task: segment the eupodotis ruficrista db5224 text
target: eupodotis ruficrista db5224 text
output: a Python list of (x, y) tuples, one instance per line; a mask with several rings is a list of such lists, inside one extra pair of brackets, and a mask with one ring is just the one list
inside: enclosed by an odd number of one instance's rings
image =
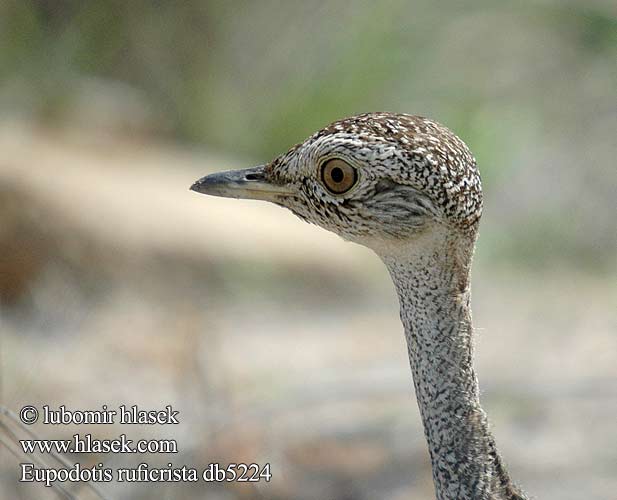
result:
[(269, 201), (288, 209), (301, 218), (375, 251), (387, 267), (398, 295), (417, 399), (429, 449), (436, 495), (439, 500), (521, 500), (525, 498), (512, 483), (499, 454), (479, 400), (478, 384), (473, 365), (473, 332), (470, 307), (470, 268), (482, 207), (482, 187), (475, 159), (465, 144), (447, 128), (429, 119), (405, 114), (369, 113), (334, 122), (267, 164), (253, 168), (215, 173), (198, 180), (190, 189), (208, 195)]

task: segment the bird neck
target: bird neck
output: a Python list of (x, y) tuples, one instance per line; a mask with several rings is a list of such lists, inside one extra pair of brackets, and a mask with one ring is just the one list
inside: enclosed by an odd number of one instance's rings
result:
[(488, 428), (486, 416), (480, 405), (477, 379), (473, 366), (473, 347), (469, 284), (471, 259), (475, 238), (474, 234), (463, 241), (458, 237), (431, 238), (395, 255), (382, 256), (397, 289), (417, 399), (431, 458), (434, 483), (438, 500), (523, 499), (514, 490), (496, 449), (494, 440)]

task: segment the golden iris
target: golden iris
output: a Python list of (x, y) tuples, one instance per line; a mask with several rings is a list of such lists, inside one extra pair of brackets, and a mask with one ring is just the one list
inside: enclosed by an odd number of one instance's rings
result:
[(325, 162), (321, 168), (321, 174), (322, 182), (329, 191), (335, 194), (342, 194), (350, 190), (355, 184), (357, 180), (357, 170), (341, 159), (332, 159)]

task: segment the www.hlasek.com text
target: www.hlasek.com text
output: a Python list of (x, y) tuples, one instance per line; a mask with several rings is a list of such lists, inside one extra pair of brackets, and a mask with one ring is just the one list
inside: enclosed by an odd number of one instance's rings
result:
[(24, 454), (41, 453), (57, 453), (64, 454), (73, 453), (77, 454), (90, 453), (105, 454), (110, 453), (119, 454), (128, 453), (178, 453), (177, 441), (173, 439), (145, 439), (134, 441), (127, 438), (126, 434), (122, 434), (116, 439), (98, 439), (89, 434), (84, 435), (74, 434), (72, 439), (27, 439), (19, 441)]

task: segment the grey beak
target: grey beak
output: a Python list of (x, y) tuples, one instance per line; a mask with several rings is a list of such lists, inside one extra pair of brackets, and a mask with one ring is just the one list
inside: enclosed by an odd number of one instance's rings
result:
[(193, 184), (190, 189), (196, 192), (209, 195), (229, 198), (250, 199), (270, 201), (276, 201), (282, 197), (291, 195), (292, 191), (286, 186), (271, 183), (267, 180), (264, 172), (265, 166), (261, 166), (239, 170), (232, 170), (214, 173), (200, 179)]

